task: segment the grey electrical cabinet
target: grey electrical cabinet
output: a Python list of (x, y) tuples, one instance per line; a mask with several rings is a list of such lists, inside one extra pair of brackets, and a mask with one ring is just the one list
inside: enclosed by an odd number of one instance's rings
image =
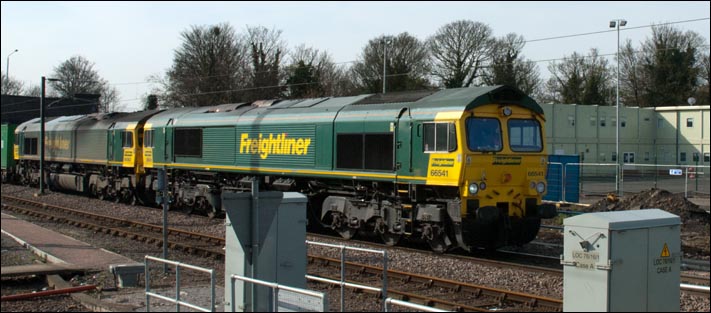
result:
[(564, 220), (564, 252), (561, 262), (564, 266), (564, 301), (563, 310), (567, 312), (580, 311), (597, 311), (678, 312), (680, 308), (680, 217), (659, 209), (637, 210), (581, 214)]
[[(255, 305), (254, 312), (275, 311), (272, 307), (272, 291), (269, 287), (256, 285), (252, 288), (251, 284), (239, 280), (235, 282), (235, 303), (231, 303), (232, 291), (230, 284), (230, 276), (234, 274), (296, 288), (306, 288), (306, 210), (307, 198), (300, 193), (271, 191), (258, 193), (256, 207), (252, 207), (252, 195), (248, 192), (222, 192), (222, 205), (226, 215), (226, 228), (225, 239), (226, 243), (225, 270), (225, 311), (233, 311), (232, 305), (236, 304), (234, 311), (251, 311), (252, 301)], [(254, 211), (258, 212), (256, 217), (252, 215)], [(257, 251), (252, 257), (251, 250)], [(254, 234), (258, 234), (256, 239)]]

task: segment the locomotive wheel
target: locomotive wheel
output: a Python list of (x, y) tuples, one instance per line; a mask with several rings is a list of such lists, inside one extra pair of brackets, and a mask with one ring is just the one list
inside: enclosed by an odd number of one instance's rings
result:
[(331, 228), (340, 234), (342, 238), (348, 240), (352, 238), (359, 230), (356, 228), (349, 227), (347, 219), (343, 214), (335, 212), (331, 212)]
[(445, 232), (440, 230), (439, 226), (425, 225), (423, 229), (423, 239), (425, 239), (435, 253), (444, 253), (447, 249), (448, 245), (446, 236), (447, 236)]
[(389, 246), (393, 246), (397, 244), (403, 235), (399, 234), (391, 233), (387, 232), (389, 233), (381, 233), (381, 238), (386, 245)]
[(444, 253), (447, 249), (447, 244), (446, 244), (444, 239), (444, 235), (439, 235), (441, 236), (437, 236), (432, 239), (427, 241), (431, 248), (435, 253)]
[(351, 239), (357, 232), (358, 230), (350, 227), (345, 225), (335, 230), (341, 235), (341, 237), (347, 240)]
[(216, 218), (220, 216), (220, 212), (217, 209), (211, 208), (210, 207), (207, 211), (207, 216), (212, 219)]

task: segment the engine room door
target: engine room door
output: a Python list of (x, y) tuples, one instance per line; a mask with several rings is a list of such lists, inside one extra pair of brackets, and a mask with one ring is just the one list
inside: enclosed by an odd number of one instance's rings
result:
[(173, 163), (173, 147), (172, 143), (173, 139), (173, 127), (172, 127), (174, 120), (171, 118), (166, 124), (166, 128), (163, 128), (164, 142), (164, 157), (165, 155), (164, 163)]
[(114, 160), (114, 149), (115, 141), (114, 143), (115, 129), (114, 131), (115, 122), (109, 126), (107, 133), (107, 150), (108, 148), (107, 155), (107, 159), (109, 162)]
[(412, 176), (412, 136), (413, 126), (410, 114), (409, 108), (403, 108), (398, 116), (395, 133), (395, 149), (396, 157), (395, 166), (397, 174), (399, 175)]

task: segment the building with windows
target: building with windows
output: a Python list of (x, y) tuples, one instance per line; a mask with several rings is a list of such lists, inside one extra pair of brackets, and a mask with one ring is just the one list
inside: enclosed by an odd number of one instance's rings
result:
[[(710, 165), (710, 108), (706, 106), (675, 106), (654, 108), (620, 107), (619, 151), (624, 164), (703, 165)], [(617, 163), (616, 146), (616, 106), (554, 104), (542, 104), (546, 117), (546, 127), (547, 147), (550, 154), (580, 155), (581, 163)]]

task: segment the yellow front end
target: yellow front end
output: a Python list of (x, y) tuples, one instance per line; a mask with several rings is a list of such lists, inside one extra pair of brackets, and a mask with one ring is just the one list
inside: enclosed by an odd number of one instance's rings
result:
[[(476, 108), (473, 112), (465, 113), (460, 123), (465, 135), (462, 139), (466, 157), (463, 163), (463, 175), (460, 186), (460, 193), (464, 199), (477, 199), (480, 207), (508, 207), (508, 215), (518, 217), (526, 216), (526, 203), (539, 205), (547, 187), (545, 179), (547, 162), (544, 139), (545, 139), (544, 120), (542, 116), (522, 107), (491, 104)], [(463, 201), (462, 215), (466, 217), (466, 201)], [(472, 119), (478, 119), (485, 122), (479, 124), (475, 123)], [(469, 138), (475, 136), (492, 138), (483, 139)], [(498, 122), (498, 129), (490, 127)]]
[(469, 242), (494, 242), (498, 245), (527, 243), (535, 237), (540, 226), (541, 210), (541, 200), (547, 189), (546, 175), (547, 157), (545, 150), (544, 117), (521, 106), (488, 104), (464, 113), (458, 124), (462, 135), (460, 139), (463, 154), (462, 173), (459, 185), (461, 200), (461, 213), (465, 226), (465, 236)]

